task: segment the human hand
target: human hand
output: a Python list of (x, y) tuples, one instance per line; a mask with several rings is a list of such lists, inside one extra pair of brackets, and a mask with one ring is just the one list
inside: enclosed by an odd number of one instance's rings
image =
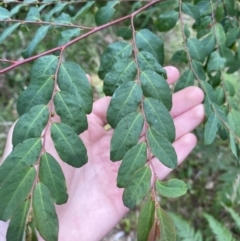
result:
[[(129, 211), (123, 204), (122, 199), (123, 189), (119, 189), (116, 185), (116, 179), (120, 162), (111, 162), (109, 157), (110, 149), (110, 142), (113, 132), (112, 128), (107, 131), (103, 128), (106, 123), (106, 113), (111, 97), (104, 97), (94, 103), (92, 112), (88, 117), (89, 129), (80, 135), (88, 151), (88, 163), (79, 169), (73, 168), (61, 161), (49, 136), (47, 140), (47, 147), (46, 151), (53, 155), (59, 162), (64, 172), (66, 179), (69, 196), (69, 200), (66, 204), (56, 207), (59, 219), (60, 230), (59, 231), (59, 241), (73, 241), (82, 240), (97, 241), (102, 239), (122, 218)], [(177, 154), (179, 165), (183, 161), (196, 145), (196, 137), (190, 132), (200, 124), (204, 118), (204, 112), (202, 102), (204, 97), (203, 93), (198, 87), (189, 87), (173, 95), (173, 106), (171, 112), (174, 122), (176, 130), (176, 139), (173, 145)], [(171, 170), (163, 165), (157, 160), (153, 158), (154, 169), (159, 179), (162, 179), (168, 175)], [(173, 83), (179, 78), (179, 73), (177, 69), (173, 67), (166, 67), (169, 85)], [(11, 134), (9, 134), (7, 153), (11, 148), (9, 141), (11, 138)]]

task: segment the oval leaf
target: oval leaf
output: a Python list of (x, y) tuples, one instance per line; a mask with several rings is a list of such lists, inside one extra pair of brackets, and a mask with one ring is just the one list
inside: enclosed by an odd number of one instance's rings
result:
[(174, 91), (175, 92), (179, 91), (189, 86), (193, 86), (194, 84), (194, 75), (192, 71), (192, 70), (188, 69), (190, 70), (186, 70), (181, 76), (177, 82), (175, 86)]
[(219, 119), (215, 112), (212, 112), (208, 118), (206, 124), (205, 123), (204, 136), (204, 144), (209, 145), (207, 144), (211, 144), (214, 140), (216, 136), (217, 130), (218, 132)]
[(179, 13), (173, 10), (169, 11), (168, 11), (161, 14), (160, 15), (156, 23), (157, 23), (157, 29), (162, 32), (166, 32), (170, 30), (175, 27), (176, 24), (179, 18)]
[[(0, 38), (0, 44), (2, 44), (5, 39), (10, 35), (11, 35), (13, 31), (17, 29), (21, 24), (22, 23), (16, 23), (7, 28), (1, 33)], [(1, 15), (0, 17), (1, 19)]]
[(198, 62), (203, 62), (205, 58), (205, 50), (202, 44), (198, 39), (194, 38), (190, 38), (188, 39), (187, 40), (187, 46), (189, 54), (191, 58), (200, 61)]

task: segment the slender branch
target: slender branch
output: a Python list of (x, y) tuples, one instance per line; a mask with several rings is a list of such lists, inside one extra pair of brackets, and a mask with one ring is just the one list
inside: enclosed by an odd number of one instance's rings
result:
[(14, 64), (16, 61), (9, 60), (5, 59), (0, 59), (0, 62), (4, 62)]
[(128, 19), (155, 4), (158, 3), (165, 1), (167, 0), (157, 0), (155, 1), (150, 2), (141, 8), (137, 10), (133, 13), (120, 18), (113, 21), (109, 23), (96, 27), (84, 34), (72, 40), (65, 44), (46, 51), (42, 53), (36, 55), (23, 60), (17, 61), (13, 64), (1, 70), (0, 69), (0, 74), (4, 73), (17, 67), (24, 64), (32, 61), (40, 57), (53, 53), (62, 49), (63, 47), (64, 49), (81, 40), (99, 31), (121, 22)]

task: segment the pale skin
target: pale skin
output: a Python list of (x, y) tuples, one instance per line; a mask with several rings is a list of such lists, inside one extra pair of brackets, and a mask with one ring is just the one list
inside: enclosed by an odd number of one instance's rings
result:
[[(109, 158), (110, 139), (113, 133), (111, 129), (107, 131), (103, 128), (106, 123), (106, 114), (107, 108), (110, 102), (110, 97), (105, 97), (96, 101), (93, 106), (93, 111), (88, 117), (89, 129), (80, 135), (88, 151), (88, 163), (80, 169), (73, 168), (62, 162), (56, 152), (52, 142), (48, 138), (46, 150), (53, 155), (58, 160), (62, 167), (66, 178), (69, 198), (67, 203), (56, 208), (59, 219), (59, 241), (78, 241), (82, 240), (99, 241), (120, 221), (129, 210), (123, 204), (122, 199), (123, 189), (117, 188), (116, 184), (117, 172), (121, 162), (111, 162)], [(204, 109), (202, 103), (204, 96), (203, 92), (197, 87), (190, 87), (178, 92), (173, 95), (173, 106), (170, 112), (175, 124), (176, 132), (176, 138), (173, 144), (178, 158), (178, 164), (181, 164), (195, 146), (197, 142), (196, 138), (191, 132), (204, 120)], [(157, 160), (153, 158), (152, 162), (158, 178), (163, 180), (172, 170), (164, 166)], [(166, 67), (169, 85), (175, 83), (179, 77), (179, 71), (174, 67)], [(3, 160), (11, 151), (12, 147), (11, 142), (12, 130), (10, 130), (8, 137)], [(0, 240), (5, 240), (6, 228), (6, 223), (0, 222)]]

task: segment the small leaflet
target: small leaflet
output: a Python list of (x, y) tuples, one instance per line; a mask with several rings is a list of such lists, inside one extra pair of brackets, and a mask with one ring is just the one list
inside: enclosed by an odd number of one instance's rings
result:
[(204, 144), (208, 145), (212, 143), (214, 140), (216, 136), (217, 130), (218, 132), (219, 119), (215, 112), (212, 112), (208, 118), (206, 124), (205, 123), (204, 134)]

